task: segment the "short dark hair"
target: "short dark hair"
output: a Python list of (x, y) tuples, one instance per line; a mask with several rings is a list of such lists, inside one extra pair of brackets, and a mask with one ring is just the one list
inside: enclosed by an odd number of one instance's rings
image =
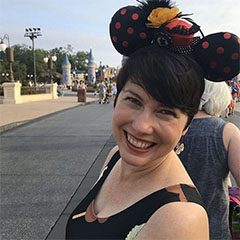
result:
[(177, 54), (169, 50), (156, 46), (150, 46), (141, 49), (132, 54), (126, 61), (122, 67), (117, 77), (117, 96), (114, 105), (116, 104), (117, 98), (127, 81), (130, 81), (140, 86), (156, 100), (171, 108), (178, 108), (189, 117), (188, 125), (191, 121), (193, 117), (197, 112), (204, 89), (204, 80), (203, 73), (199, 65), (192, 59), (190, 55)]

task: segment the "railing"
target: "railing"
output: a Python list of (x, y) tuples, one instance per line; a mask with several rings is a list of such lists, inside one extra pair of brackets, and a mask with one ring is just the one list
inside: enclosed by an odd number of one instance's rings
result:
[(21, 95), (26, 95), (41, 94), (46, 93), (46, 91), (45, 87), (21, 87)]

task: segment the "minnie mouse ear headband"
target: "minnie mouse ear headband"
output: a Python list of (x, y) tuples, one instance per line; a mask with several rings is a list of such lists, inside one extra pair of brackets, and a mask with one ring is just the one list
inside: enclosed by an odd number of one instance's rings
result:
[[(194, 21), (186, 17), (190, 14), (184, 14), (168, 0), (137, 0), (140, 6), (127, 6), (120, 9), (113, 15), (110, 25), (110, 34), (111, 40), (116, 50), (122, 55), (127, 56), (131, 55), (135, 51), (148, 45), (157, 44), (161, 47), (168, 48), (173, 51), (180, 54), (191, 54), (202, 68), (207, 79), (216, 82), (229, 80), (239, 74), (240, 62), (239, 63), (240, 47), (240, 39), (234, 34), (227, 32), (220, 32), (204, 36), (199, 27)], [(194, 34), (198, 32), (202, 33), (202, 37), (195, 37)]]

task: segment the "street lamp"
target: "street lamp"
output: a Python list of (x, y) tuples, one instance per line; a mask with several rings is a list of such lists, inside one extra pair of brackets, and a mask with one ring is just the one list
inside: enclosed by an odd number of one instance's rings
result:
[(38, 37), (38, 36), (42, 36), (41, 32), (39, 31), (42, 29), (38, 28), (27, 28), (25, 29), (25, 33), (24, 37), (29, 37), (32, 41), (32, 48), (33, 56), (33, 60), (34, 74), (33, 72), (34, 80), (34, 84), (36, 87), (36, 63), (35, 56), (34, 43), (34, 39)]
[(50, 77), (51, 85), (53, 82), (53, 78), (52, 74), (53, 66), (53, 62), (56, 62), (57, 58), (55, 55), (53, 56), (46, 57), (42, 60), (44, 60), (44, 62), (48, 64), (48, 68)]
[[(9, 66), (9, 80), (10, 82), (14, 82), (13, 70), (12, 69), (12, 64), (14, 61), (14, 55), (13, 48), (10, 47), (10, 42), (8, 34), (6, 34), (1, 38), (0, 39), (0, 51), (5, 51), (6, 49), (6, 55)], [(4, 40), (5, 38), (8, 42), (8, 47), (5, 43), (4, 45)]]
[(28, 74), (27, 77), (29, 80), (29, 85), (32, 86), (32, 84), (31, 80), (33, 76), (33, 74)]
[(7, 73), (2, 73), (2, 76), (5, 80), (5, 82), (8, 78), (9, 74)]

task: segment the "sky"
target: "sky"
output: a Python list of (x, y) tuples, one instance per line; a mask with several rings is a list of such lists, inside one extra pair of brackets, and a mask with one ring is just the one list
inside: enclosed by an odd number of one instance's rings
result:
[[(31, 46), (31, 40), (24, 36), (26, 28), (40, 27), (42, 36), (35, 39), (35, 49), (38, 48), (46, 50), (50, 50), (57, 47), (66, 47), (69, 43), (73, 48), (73, 52), (82, 51), (90, 51), (91, 47), (95, 62), (98, 66), (101, 60), (103, 65), (107, 65), (115, 67), (120, 66), (122, 57), (114, 48), (109, 37), (109, 24), (114, 13), (122, 7), (129, 5), (137, 5), (136, 0), (40, 0), (0, 0), (0, 37), (2, 38), (5, 34), (9, 34), (10, 45), (21, 44), (25, 44)], [(177, 7), (184, 13), (194, 13), (191, 17), (201, 28), (205, 35), (221, 31), (226, 31), (234, 33), (240, 36), (239, 15), (240, 17), (240, 0), (175, 0)]]

